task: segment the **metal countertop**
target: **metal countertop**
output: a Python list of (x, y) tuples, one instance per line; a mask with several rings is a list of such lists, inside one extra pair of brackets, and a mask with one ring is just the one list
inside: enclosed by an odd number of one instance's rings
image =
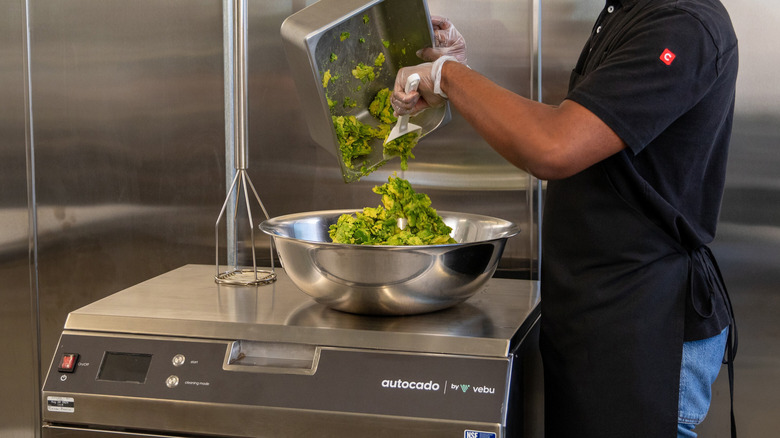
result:
[(538, 317), (539, 289), (537, 281), (492, 278), (477, 294), (465, 302), (448, 309), (423, 315), (403, 316), (363, 316), (339, 312), (317, 303), (296, 287), (281, 268), (276, 268), (277, 282), (267, 285), (244, 287), (217, 285), (213, 279), (216, 268), (212, 265), (186, 265), (111, 295), (70, 313), (65, 324), (65, 330), (168, 336), (191, 338), (303, 343), (324, 346), (498, 357), (506, 357), (515, 343), (521, 341)]

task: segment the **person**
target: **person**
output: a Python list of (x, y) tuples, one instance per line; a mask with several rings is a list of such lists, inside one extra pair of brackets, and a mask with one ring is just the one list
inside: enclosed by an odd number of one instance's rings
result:
[[(432, 16), (437, 45), (417, 52), (426, 63), (399, 69), (391, 102), (397, 114), (411, 114), (449, 102), (499, 154), (516, 166), (547, 182), (542, 223), (540, 348), (543, 360), (545, 396), (545, 434), (549, 437), (696, 437), (694, 430), (709, 410), (712, 385), (725, 358), (730, 365), (736, 350), (736, 328), (730, 301), (714, 257), (706, 245), (714, 239), (723, 191), (734, 108), (739, 46), (727, 12), (718, 0), (607, 0), (572, 74), (568, 94), (558, 106), (528, 100), (505, 89), (468, 67), (465, 40), (449, 20)], [(416, 72), (422, 77), (417, 91), (404, 93), (405, 78)], [(732, 435), (736, 436), (732, 391)]]

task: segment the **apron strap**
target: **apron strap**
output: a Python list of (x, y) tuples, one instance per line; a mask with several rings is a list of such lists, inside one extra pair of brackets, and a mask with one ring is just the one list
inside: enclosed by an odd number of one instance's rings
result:
[[(717, 291), (720, 293), (727, 308), (729, 323), (729, 329), (723, 363), (727, 365), (731, 408), (731, 434), (732, 438), (737, 438), (736, 425), (734, 411), (734, 361), (737, 353), (738, 345), (738, 332), (731, 301), (717, 261), (709, 247), (703, 244), (700, 248), (693, 252), (694, 258), (704, 266), (706, 270), (706, 277), (711, 296)], [(713, 315), (714, 311), (714, 306), (710, 298), (710, 309), (704, 310), (696, 301), (696, 294), (692, 294), (692, 305), (697, 314), (703, 318), (707, 318)], [(693, 263), (691, 263), (691, 269), (693, 269)], [(693, 276), (689, 274), (689, 279)]]
[(734, 361), (737, 353), (738, 345), (738, 333), (731, 300), (722, 277), (720, 269), (714, 256), (709, 248), (705, 247), (708, 254), (712, 262), (712, 265), (722, 286), (722, 294), (728, 310), (729, 316), (729, 331), (724, 361), (727, 366), (728, 371), (730, 398), (731, 434), (732, 438), (737, 438), (736, 425), (734, 411)]

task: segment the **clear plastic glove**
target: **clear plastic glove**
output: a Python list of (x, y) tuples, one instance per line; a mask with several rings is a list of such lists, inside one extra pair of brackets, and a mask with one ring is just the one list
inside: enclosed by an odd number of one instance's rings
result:
[[(430, 107), (437, 107), (443, 105), (447, 100), (434, 92), (434, 79), (432, 76), (432, 63), (424, 63), (414, 66), (401, 68), (397, 74), (391, 101), (396, 116), (408, 114), (413, 115), (418, 113)], [(414, 73), (419, 74), (420, 80), (417, 91), (413, 91), (407, 94), (404, 90), (407, 78)]]
[(434, 32), (435, 42), (435, 47), (422, 49), (417, 52), (417, 56), (426, 61), (432, 62), (442, 56), (448, 55), (455, 57), (457, 61), (465, 65), (467, 63), (466, 48), (466, 44), (465, 40), (452, 23), (446, 18), (438, 16), (431, 16), (431, 21)]

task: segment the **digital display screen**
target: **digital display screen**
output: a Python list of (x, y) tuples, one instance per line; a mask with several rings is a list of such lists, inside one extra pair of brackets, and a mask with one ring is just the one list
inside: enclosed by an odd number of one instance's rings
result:
[(100, 380), (120, 382), (145, 383), (146, 378), (152, 358), (151, 354), (126, 353), (105, 351), (99, 371), (97, 379)]

